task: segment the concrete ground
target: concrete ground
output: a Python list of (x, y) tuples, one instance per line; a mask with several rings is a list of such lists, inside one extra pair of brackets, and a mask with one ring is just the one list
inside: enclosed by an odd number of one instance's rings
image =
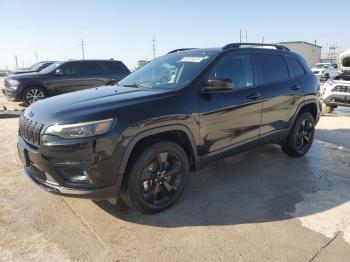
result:
[(42, 190), (28, 180), (23, 173), (16, 149), (17, 119), (0, 119), (0, 150), (1, 154), (0, 169), (0, 261), (7, 261), (276, 261), (349, 261), (350, 255), (350, 157), (350, 110), (340, 109), (329, 115), (322, 117), (316, 132), (316, 139), (311, 150), (305, 157), (297, 159), (290, 158), (283, 154), (278, 146), (272, 145), (263, 147), (212, 163), (202, 170), (192, 174), (184, 194), (176, 204), (168, 210), (156, 215), (143, 215), (124, 206), (115, 207), (107, 202), (99, 202), (55, 196)]

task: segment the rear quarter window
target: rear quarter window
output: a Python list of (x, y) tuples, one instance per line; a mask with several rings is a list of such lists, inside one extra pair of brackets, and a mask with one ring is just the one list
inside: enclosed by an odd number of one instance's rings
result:
[(283, 81), (289, 79), (289, 74), (287, 66), (282, 56), (281, 55), (269, 54), (256, 54), (258, 64), (261, 76), (261, 79), (263, 83), (271, 83)]
[(299, 62), (294, 58), (290, 57), (285, 57), (289, 70), (290, 74), (292, 78), (306, 74), (303, 68)]

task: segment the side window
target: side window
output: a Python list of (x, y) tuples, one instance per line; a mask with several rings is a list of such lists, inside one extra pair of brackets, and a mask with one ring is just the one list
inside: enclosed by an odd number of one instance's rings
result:
[(234, 87), (234, 89), (238, 89), (248, 87), (254, 85), (254, 77), (252, 64), (250, 54), (239, 54), (229, 53), (224, 56), (210, 71), (209, 75), (209, 79), (227, 78), (232, 80)]
[(282, 56), (278, 55), (270, 54), (258, 54), (256, 55), (257, 59), (257, 62), (259, 66), (263, 83), (270, 83), (277, 82), (289, 79), (289, 75), (287, 67)]
[(83, 62), (80, 62), (79, 69), (79, 73), (82, 74), (98, 74), (103, 72), (103, 71), (98, 62), (92, 61), (87, 61)]
[(117, 61), (104, 61), (106, 62), (102, 62), (102, 64), (106, 72), (115, 73), (128, 73), (128, 69), (121, 63)]
[(285, 57), (289, 70), (290, 73), (292, 78), (298, 76), (306, 74), (303, 68), (300, 64), (295, 58), (289, 57)]
[(64, 64), (59, 68), (62, 69), (63, 74), (68, 75), (73, 75), (78, 73), (78, 62), (69, 62)]

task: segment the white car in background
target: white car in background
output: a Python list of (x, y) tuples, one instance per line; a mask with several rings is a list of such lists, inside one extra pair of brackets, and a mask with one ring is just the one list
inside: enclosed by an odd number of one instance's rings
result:
[(339, 74), (332, 79), (328, 80), (323, 86), (322, 101), (323, 99), (323, 111), (327, 113), (331, 113), (335, 107), (341, 106), (350, 107), (350, 49), (339, 55), (338, 61), (340, 67)]
[(336, 76), (338, 75), (338, 68), (337, 64), (333, 63), (316, 63), (311, 69), (314, 75), (318, 76), (320, 80), (327, 80), (331, 78), (332, 79)]

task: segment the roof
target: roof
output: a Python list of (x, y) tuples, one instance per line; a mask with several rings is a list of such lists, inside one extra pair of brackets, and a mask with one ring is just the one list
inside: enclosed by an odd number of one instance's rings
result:
[(313, 46), (320, 48), (322, 48), (321, 46), (307, 42), (303, 41), (289, 41), (285, 42), (280, 42), (277, 44), (305, 44)]

